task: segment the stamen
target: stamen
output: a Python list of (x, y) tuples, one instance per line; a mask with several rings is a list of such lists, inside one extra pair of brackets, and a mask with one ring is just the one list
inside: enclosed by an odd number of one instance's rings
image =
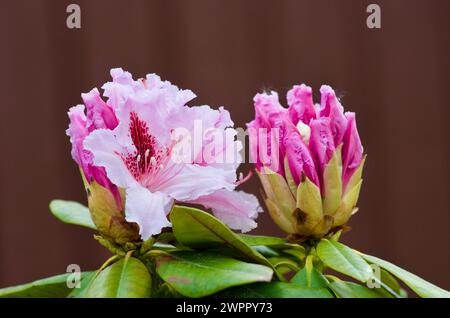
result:
[(239, 176), (239, 181), (238, 179), (235, 183), (236, 186), (238, 186), (247, 181), (253, 176), (253, 170), (249, 170), (248, 174), (246, 175), (248, 176), (243, 177), (243, 173), (241, 172)]
[(139, 165), (141, 160), (141, 155), (138, 155), (136, 159), (136, 164), (139, 169)]

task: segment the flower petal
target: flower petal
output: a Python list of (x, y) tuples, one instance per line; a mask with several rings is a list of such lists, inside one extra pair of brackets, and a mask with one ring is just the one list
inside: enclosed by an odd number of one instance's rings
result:
[(326, 85), (322, 85), (320, 89), (321, 95), (321, 102), (320, 117), (329, 117), (331, 130), (334, 137), (334, 143), (336, 147), (340, 145), (342, 141), (343, 137), (347, 124), (347, 120), (343, 113), (343, 108), (336, 96), (334, 90), (330, 86)]
[(90, 161), (90, 154), (85, 151), (83, 145), (84, 138), (88, 135), (88, 131), (86, 126), (87, 120), (85, 113), (84, 114), (85, 106), (83, 105), (78, 105), (69, 109), (68, 115), (70, 121), (68, 129), (66, 130), (66, 134), (70, 137), (70, 141), (72, 145), (71, 155), (74, 160), (82, 169), (85, 174), (87, 173), (87, 167)]
[(202, 166), (195, 164), (188, 165), (184, 164), (178, 164), (182, 168), (176, 173), (174, 173), (172, 177), (168, 178), (158, 185), (154, 190), (163, 192), (175, 199), (179, 201), (189, 201), (197, 199), (198, 197), (210, 194), (215, 191), (224, 188), (230, 190), (235, 189), (236, 172), (233, 170), (227, 170), (219, 169), (209, 166)]
[(82, 94), (82, 98), (87, 109), (87, 126), (89, 133), (96, 129), (113, 129), (119, 124), (113, 110), (110, 106), (105, 103), (101, 97), (97, 88), (93, 88), (89, 93)]
[(313, 120), (312, 120), (310, 124), (311, 132), (309, 146), (312, 153), (320, 166), (320, 171), (323, 172), (325, 166), (331, 158), (335, 150), (334, 140), (330, 125), (330, 119), (325, 117)]
[(288, 160), (289, 167), (293, 178), (296, 184), (298, 185), (302, 178), (302, 173), (304, 173), (312, 182), (318, 186), (320, 186), (316, 168), (315, 163), (310, 151), (306, 145), (303, 141), (299, 132), (292, 130), (287, 136), (285, 140), (286, 146), (286, 153)]
[(346, 129), (344, 137), (344, 143), (342, 151), (343, 165), (343, 180), (344, 190), (346, 187), (348, 182), (353, 174), (358, 168), (362, 162), (363, 154), (363, 149), (356, 125), (355, 113), (351, 112), (347, 112), (345, 115), (348, 121), (347, 129)]
[(139, 226), (139, 232), (143, 240), (147, 240), (152, 235), (160, 234), (162, 227), (170, 227), (171, 223), (167, 220), (167, 215), (170, 211), (173, 201), (170, 197), (160, 192), (151, 192), (145, 188), (137, 185), (126, 189), (125, 217), (128, 222), (136, 222)]
[(93, 132), (85, 139), (84, 144), (85, 149), (90, 151), (93, 155), (93, 164), (100, 167), (105, 167), (108, 178), (119, 187), (125, 188), (134, 185), (136, 182), (134, 178), (126, 166), (121, 156), (125, 152), (115, 138), (114, 132), (110, 130), (101, 129)]
[(271, 170), (284, 175), (284, 168), (283, 161), (285, 153), (285, 147), (283, 142), (286, 128), (285, 127), (287, 116), (287, 110), (279, 104), (278, 95), (275, 91), (268, 94), (264, 93), (255, 95), (254, 99), (255, 111), (256, 115), (255, 120), (247, 124), (250, 142), (250, 155), (259, 171), (264, 166), (270, 166)]
[(190, 203), (203, 205), (206, 209), (211, 209), (214, 215), (220, 219), (230, 227), (235, 230), (240, 230), (243, 232), (247, 232), (253, 229), (257, 226), (256, 222), (254, 221), (262, 210), (257, 198), (253, 195), (240, 191), (230, 191), (222, 189), (205, 196), (202, 196), (190, 202)]
[(316, 112), (314, 106), (312, 95), (312, 88), (304, 84), (300, 85), (295, 85), (292, 89), (288, 91), (287, 96), (287, 101), (289, 106), (288, 111), (289, 117), (295, 126), (300, 121), (307, 125), (309, 124), (311, 119), (316, 119)]

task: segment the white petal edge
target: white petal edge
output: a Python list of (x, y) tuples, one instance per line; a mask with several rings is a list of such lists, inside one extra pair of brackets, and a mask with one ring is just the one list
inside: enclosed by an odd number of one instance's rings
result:
[(84, 141), (84, 148), (92, 153), (94, 165), (101, 167), (105, 167), (107, 175), (111, 182), (120, 187), (125, 188), (134, 185), (136, 182), (134, 178), (127, 168), (120, 155), (123, 151), (123, 150), (115, 138), (113, 131), (105, 129), (100, 129), (92, 132)]
[(257, 227), (255, 220), (262, 209), (256, 196), (240, 191), (229, 191), (225, 189), (222, 189), (205, 196), (200, 197), (190, 202), (190, 203), (203, 205), (206, 209), (211, 209), (214, 215), (221, 220), (231, 228), (235, 230), (240, 230), (243, 232), (247, 232)]
[(126, 190), (125, 217), (128, 222), (134, 222), (139, 225), (140, 233), (143, 240), (147, 240), (150, 236), (159, 234), (164, 227), (170, 227), (171, 225), (166, 216), (170, 211), (173, 201), (170, 197), (160, 192), (151, 192), (147, 189), (138, 185), (137, 185)]

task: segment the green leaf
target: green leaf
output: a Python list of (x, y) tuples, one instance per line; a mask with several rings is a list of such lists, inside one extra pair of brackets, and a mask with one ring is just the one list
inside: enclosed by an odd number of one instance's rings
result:
[(401, 280), (415, 292), (420, 296), (424, 298), (450, 298), (450, 292), (443, 289), (395, 265), (387, 261), (380, 259), (376, 257), (365, 254), (358, 252), (364, 259), (371, 263), (377, 264)]
[[(72, 290), (67, 285), (67, 280), (71, 278), (74, 273), (68, 273), (42, 279), (29, 283), (21, 285), (0, 289), (0, 298), (62, 298), (67, 297)], [(85, 272), (81, 274), (81, 283), (88, 276), (96, 272)]]
[(308, 256), (306, 260), (304, 268), (297, 273), (291, 280), (290, 282), (305, 288), (328, 288), (328, 282), (326, 278), (318, 270), (313, 267), (312, 261), (312, 257)]
[(406, 291), (402, 289), (398, 282), (390, 273), (385, 270), (381, 268), (380, 269), (380, 282), (381, 288), (378, 288), (376, 291), (384, 297), (392, 297), (403, 298)]
[(275, 246), (282, 245), (286, 243), (286, 239), (277, 237), (267, 236), (252, 235), (244, 234), (239, 234), (238, 236), (247, 244), (251, 246), (259, 246), (263, 245), (268, 246)]
[(179, 206), (175, 206), (170, 213), (170, 219), (173, 226), (173, 232), (178, 242), (184, 245), (195, 249), (221, 247), (226, 246), (238, 255), (242, 257), (246, 260), (272, 267), (271, 263), (262, 255), (250, 246), (241, 238), (230, 230), (226, 225), (208, 213), (194, 208)]
[(83, 276), (80, 282), (80, 287), (78, 288), (74, 288), (70, 294), (66, 297), (73, 298), (85, 298), (88, 288), (95, 277), (97, 272), (96, 271), (92, 271), (90, 272), (86, 272)]
[(298, 263), (289, 258), (281, 257), (273, 257), (269, 258), (269, 260), (278, 271), (285, 273), (292, 271), (298, 271), (299, 267)]
[(350, 248), (338, 242), (325, 239), (322, 239), (317, 247), (317, 253), (319, 257), (325, 265), (339, 272), (354, 278), (362, 282), (366, 282), (372, 276), (373, 272), (370, 266), (363, 258)]
[(136, 258), (130, 257), (125, 257), (102, 270), (94, 279), (85, 294), (89, 298), (145, 298), (150, 297), (151, 281), (151, 277), (146, 267), (141, 261)]
[(271, 283), (261, 283), (245, 285), (240, 287), (227, 290), (217, 295), (217, 297), (230, 298), (333, 298), (333, 296), (328, 289), (322, 288), (304, 288), (294, 284), (281, 282), (273, 282)]
[(328, 285), (328, 281), (326, 279), (317, 269), (313, 268), (312, 268), (311, 272), (308, 278), (308, 274), (306, 268), (304, 268), (301, 270), (292, 278), (291, 283), (301, 286), (305, 288), (324, 288)]
[(192, 252), (181, 251), (168, 254), (160, 254), (155, 256), (156, 262), (156, 270), (159, 276), (174, 289), (184, 296), (197, 298), (210, 295), (227, 288), (240, 285), (257, 282), (266, 282), (271, 280), (273, 273), (272, 269), (263, 265), (248, 263), (231, 258), (225, 257), (222, 255), (209, 252)]
[(268, 257), (274, 257), (279, 256), (279, 254), (276, 250), (266, 246), (253, 246), (253, 249), (260, 253), (262, 255), (267, 258)]
[(285, 249), (281, 251), (285, 254), (292, 255), (295, 259), (299, 260), (303, 260), (306, 256), (306, 250), (299, 249), (295, 248), (288, 248), (290, 249)]
[(49, 205), (51, 213), (58, 219), (63, 222), (69, 224), (77, 225), (85, 227), (96, 230), (96, 227), (91, 218), (89, 210), (87, 207), (77, 202), (73, 201), (57, 200), (52, 200)]
[(349, 282), (340, 281), (330, 282), (330, 287), (336, 294), (339, 298), (382, 298), (374, 289), (370, 289), (364, 286), (355, 283)]

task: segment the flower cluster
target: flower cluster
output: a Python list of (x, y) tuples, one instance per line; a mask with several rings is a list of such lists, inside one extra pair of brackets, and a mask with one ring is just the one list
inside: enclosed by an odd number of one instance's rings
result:
[(353, 213), (357, 210), (356, 206), (362, 181), (361, 177), (364, 160), (363, 150), (356, 126), (355, 114), (351, 112), (344, 113), (343, 108), (331, 87), (324, 85), (320, 88), (321, 98), (320, 104), (314, 104), (310, 87), (303, 84), (293, 87), (287, 94), (288, 108), (281, 106), (276, 92), (257, 94), (254, 99), (256, 116), (254, 120), (248, 124), (251, 146), (250, 150), (266, 194), (265, 202), (272, 217), (279, 227), (284, 231), (300, 238), (322, 237), (332, 230), (345, 224)]
[[(256, 226), (255, 219), (261, 209), (255, 196), (234, 189), (237, 185), (236, 170), (241, 162), (239, 152), (243, 145), (238, 141), (216, 144), (214, 139), (208, 139), (201, 145), (193, 148), (187, 160), (174, 160), (176, 149), (191, 149), (191, 138), (195, 122), (200, 122), (203, 130), (225, 132), (232, 137), (236, 135), (229, 113), (224, 109), (213, 110), (208, 106), (189, 107), (185, 105), (196, 96), (189, 90), (182, 90), (154, 74), (147, 75), (145, 79), (134, 80), (131, 74), (120, 69), (111, 69), (112, 81), (103, 85), (105, 101), (96, 88), (81, 96), (85, 104), (72, 107), (69, 112), (70, 124), (67, 132), (72, 144), (72, 156), (80, 167), (88, 193), (88, 202), (93, 220), (100, 232), (120, 242), (144, 239), (161, 232), (162, 228), (171, 226), (167, 216), (175, 202), (203, 205), (233, 229), (248, 231)], [(232, 153), (234, 159), (231, 163), (218, 160), (204, 160), (202, 155), (206, 147), (210, 148), (213, 144), (212, 159), (223, 153)]]

